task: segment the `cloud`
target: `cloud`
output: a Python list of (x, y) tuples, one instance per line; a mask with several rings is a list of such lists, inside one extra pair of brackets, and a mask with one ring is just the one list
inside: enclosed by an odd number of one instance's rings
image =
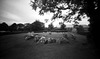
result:
[(9, 21), (11, 25), (11, 21), (13, 23), (16, 22), (14, 23), (21, 22), (22, 22), (22, 18), (19, 16), (10, 12), (4, 11), (0, 11), (0, 19), (1, 17), (0, 21), (9, 23)]
[(3, 11), (1, 16), (7, 18), (15, 20), (21, 20), (21, 16), (20, 18), (18, 15), (5, 11)]
[[(3, 10), (5, 11), (1, 14), (4, 14), (1, 16), (7, 18), (12, 19), (17, 21), (15, 22), (21, 21), (19, 22), (26, 23), (31, 23), (35, 21), (37, 19), (38, 19), (43, 22), (45, 22), (44, 19), (51, 19), (51, 18), (53, 14), (48, 14), (50, 13), (43, 15), (45, 16), (40, 16), (39, 13), (31, 9), (33, 8), (30, 6), (30, 0), (0, 0), (1, 3), (1, 1), (4, 2), (0, 5), (2, 5), (2, 8), (0, 10)], [(3, 11), (1, 11), (1, 12), (2, 12)]]

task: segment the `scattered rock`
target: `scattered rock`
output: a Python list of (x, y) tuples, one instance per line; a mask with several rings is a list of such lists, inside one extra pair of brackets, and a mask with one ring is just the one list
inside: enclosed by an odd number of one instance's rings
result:
[[(68, 37), (67, 35), (64, 35), (64, 37), (58, 38), (53, 38), (47, 37), (42, 35), (42, 36), (38, 34), (33, 34), (35, 35), (26, 35), (25, 38), (26, 40), (33, 39), (35, 43), (36, 41), (37, 44), (42, 43), (43, 44), (56, 43), (61, 44), (65, 43), (69, 43), (68, 40), (67, 41)], [(51, 34), (50, 32), (49, 34)], [(67, 39), (66, 39), (66, 38), (67, 38)]]

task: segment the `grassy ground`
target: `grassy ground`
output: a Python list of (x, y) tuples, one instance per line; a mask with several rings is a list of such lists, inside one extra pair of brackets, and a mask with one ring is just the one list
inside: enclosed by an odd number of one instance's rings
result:
[(27, 33), (25, 31), (21, 32), (23, 31), (16, 31), (12, 32), (9, 31), (5, 32), (0, 32), (0, 36), (7, 35), (16, 34), (23, 33)]
[[(82, 44), (87, 42), (85, 41), (87, 41), (85, 36), (80, 35), (76, 34), (75, 35), (77, 39), (75, 40), (74, 41), (71, 37), (68, 41), (71, 43), (65, 44), (59, 44), (55, 43), (49, 44), (37, 44), (33, 42), (33, 39), (29, 40), (25, 40), (24, 37), (27, 34), (25, 33), (21, 33), (23, 34), (18, 34), (8, 35), (0, 36), (0, 59), (99, 59), (96, 56), (94, 49), (91, 48), (89, 44), (85, 45)], [(62, 33), (54, 33), (51, 35), (50, 35), (47, 33), (37, 33), (41, 35), (45, 35), (49, 37), (57, 38), (62, 37)], [(71, 35), (71, 33), (69, 32), (65, 33), (68, 34), (69, 38)]]

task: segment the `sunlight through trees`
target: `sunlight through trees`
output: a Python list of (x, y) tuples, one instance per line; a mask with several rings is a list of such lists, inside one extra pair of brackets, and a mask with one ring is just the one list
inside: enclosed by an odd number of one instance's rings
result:
[(54, 21), (56, 21), (54, 20), (59, 18), (60, 20), (60, 18), (63, 19), (63, 24), (65, 22), (77, 24), (80, 24), (80, 21), (83, 21), (84, 23), (84, 19), (88, 20), (86, 21), (88, 25), (89, 23), (89, 21), (87, 21), (91, 18), (86, 14), (86, 10), (85, 9), (87, 5), (86, 4), (87, 2), (83, 0), (31, 0), (31, 5), (34, 11), (35, 10), (39, 9), (39, 15), (43, 15), (48, 12), (53, 13), (53, 16), (51, 20)]

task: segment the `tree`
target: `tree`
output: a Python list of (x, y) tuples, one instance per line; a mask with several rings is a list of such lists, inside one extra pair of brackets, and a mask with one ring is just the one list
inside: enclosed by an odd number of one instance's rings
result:
[(17, 31), (17, 24), (15, 23), (13, 23), (9, 28), (10, 31)]
[(61, 24), (61, 25), (60, 29), (63, 30), (67, 29), (66, 28), (66, 25), (65, 24)]
[(84, 29), (82, 25), (80, 25), (77, 27), (77, 31), (79, 35), (80, 34), (84, 33)]
[(88, 42), (90, 43), (94, 43), (96, 48), (99, 48), (100, 48), (100, 47), (98, 47), (99, 43), (99, 40), (98, 39), (94, 39), (98, 37), (99, 39), (99, 36), (98, 35), (94, 35), (96, 34), (94, 33), (99, 34), (98, 31), (99, 31), (98, 28), (99, 23), (98, 25), (99, 20), (100, 16), (99, 18), (99, 12), (98, 14), (99, 10), (99, 0), (90, 0), (92, 1), (87, 1), (87, 8), (86, 8), (88, 15), (92, 18), (88, 21), (90, 21), (89, 27), (90, 25), (89, 30), (90, 32), (88, 36)]
[[(86, 15), (91, 17), (91, 19), (96, 18), (94, 17), (98, 18), (98, 16), (99, 12), (98, 14), (99, 9), (97, 8), (99, 8), (98, 3), (99, 5), (98, 1), (99, 2), (98, 0), (32, 0), (34, 1), (31, 0), (32, 5), (31, 3), (31, 5), (34, 10), (37, 10), (37, 8), (40, 8), (39, 14), (42, 15), (45, 13), (49, 12), (54, 13), (54, 17), (53, 15), (52, 20), (56, 19), (57, 18), (62, 18), (64, 21), (71, 22), (72, 18), (71, 16), (76, 15), (74, 14), (78, 14), (75, 18), (74, 16), (74, 21), (73, 22), (77, 23), (77, 19), (78, 21), (81, 20), (81, 15), (82, 17), (85, 13)], [(63, 15), (62, 14), (62, 10), (65, 11), (66, 10), (70, 10), (69, 13), (67, 12), (69, 14)], [(91, 23), (91, 20), (90, 21)]]
[(34, 31), (39, 31), (44, 30), (44, 23), (41, 22), (37, 20), (31, 24), (31, 29)]
[(7, 24), (4, 22), (0, 24), (0, 31), (8, 31), (9, 27), (8, 24)]
[(25, 24), (20, 24), (22, 23), (18, 24), (17, 25), (17, 30), (19, 31), (23, 31), (25, 26), (23, 25)]
[(50, 25), (49, 23), (48, 30), (51, 31), (55, 28), (54, 27), (52, 23)]
[(29, 23), (25, 23), (24, 26), (25, 26), (24, 29), (26, 31), (32, 31), (31, 26), (31, 24)]
[[(72, 22), (76, 23), (81, 20), (81, 16), (85, 14), (85, 9), (84, 11), (85, 5), (85, 4), (84, 0), (35, 0), (30, 2), (33, 3), (31, 5), (34, 10), (37, 10), (37, 8), (40, 8), (39, 14), (41, 15), (45, 15), (43, 14), (49, 12), (54, 13), (54, 14), (51, 20), (55, 20), (57, 18), (61, 18), (65, 21), (69, 22), (74, 21)], [(63, 15), (63, 11), (66, 11), (66, 14)], [(74, 15), (78, 15), (74, 17), (73, 18)]]

